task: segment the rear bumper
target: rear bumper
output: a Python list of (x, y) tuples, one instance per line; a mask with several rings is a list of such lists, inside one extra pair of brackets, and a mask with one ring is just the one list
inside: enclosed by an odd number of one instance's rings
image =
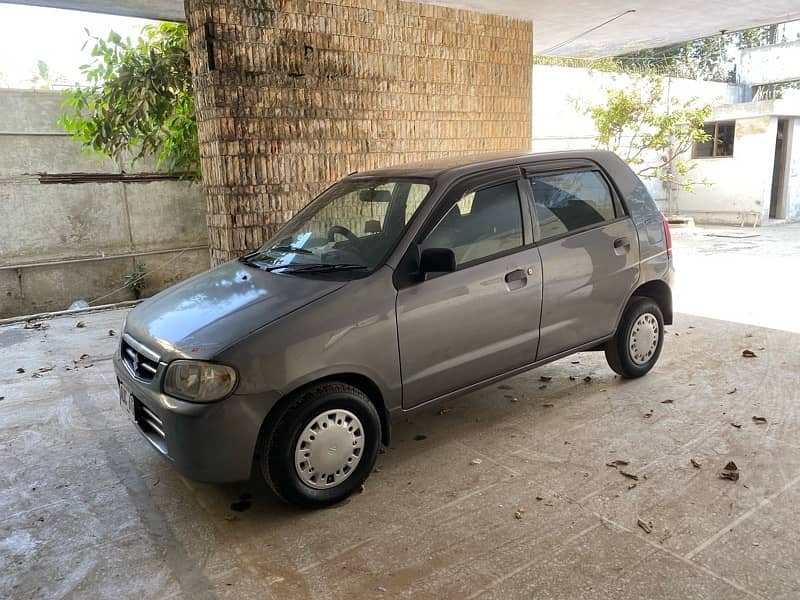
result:
[(143, 382), (133, 375), (116, 352), (113, 361), (117, 378), (134, 397), (136, 426), (145, 439), (184, 476), (194, 480), (208, 482), (229, 482), (249, 479), (261, 425), (270, 409), (277, 400), (276, 395), (233, 395), (219, 402), (203, 404), (183, 401), (161, 393), (157, 382)]

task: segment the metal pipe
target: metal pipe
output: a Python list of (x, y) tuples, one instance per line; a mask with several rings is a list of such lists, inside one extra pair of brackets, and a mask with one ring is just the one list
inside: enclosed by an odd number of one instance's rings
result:
[(52, 136), (65, 137), (70, 135), (65, 132), (26, 132), (4, 131), (0, 131), (0, 136), (20, 136), (24, 137), (29, 136), (35, 137), (40, 136)]
[(135, 257), (161, 254), (178, 253), (193, 250), (209, 249), (209, 245), (199, 245), (180, 248), (173, 248), (162, 250), (156, 250), (137, 252), (132, 252), (121, 254), (109, 255), (57, 260), (33, 263), (21, 263), (9, 265), (0, 265), (0, 270), (8, 270), (56, 266), (70, 264), (108, 260)]
[(98, 312), (123, 308), (132, 307), (142, 302), (144, 300), (134, 300), (124, 301), (91, 307), (76, 309), (36, 313), (32, 314), (15, 316), (6, 318), (0, 318), (0, 326), (23, 322), (33, 320), (39, 320), (52, 318), (62, 316), (77, 315)]

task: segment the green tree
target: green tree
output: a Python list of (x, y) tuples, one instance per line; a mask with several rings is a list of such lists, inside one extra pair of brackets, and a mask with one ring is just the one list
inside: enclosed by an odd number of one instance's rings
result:
[(616, 60), (624, 67), (659, 68), (684, 78), (724, 81), (729, 80), (729, 73), (727, 67), (727, 43), (719, 36), (712, 36), (670, 46), (643, 50), (617, 57)]
[(156, 156), (158, 167), (187, 178), (198, 178), (200, 173), (198, 140), (189, 60), (186, 24), (164, 23), (145, 26), (137, 40), (124, 39), (113, 31), (105, 39), (89, 36), (94, 43), (91, 53), (94, 60), (80, 69), (88, 81), (88, 86), (67, 91), (59, 124), (88, 151), (104, 156), (118, 158), (130, 153), (134, 162), (142, 157)]
[(634, 80), (627, 88), (607, 90), (605, 104), (585, 106), (578, 100), (578, 104), (592, 119), (598, 134), (596, 140), (597, 147), (613, 151), (626, 161), (640, 177), (657, 177), (671, 187), (676, 186), (691, 191), (694, 185), (707, 182), (692, 180), (691, 175), (692, 163), (685, 160), (685, 154), (697, 142), (707, 142), (710, 138), (703, 125), (711, 112), (711, 105), (697, 105), (697, 99), (681, 102), (674, 98), (665, 102), (662, 78), (652, 77), (643, 77)]
[(45, 90), (52, 90), (58, 85), (64, 86), (67, 85), (67, 79), (63, 76), (53, 76), (47, 63), (41, 60), (37, 60), (37, 71), (30, 80), (31, 84), (34, 89)]
[(749, 48), (775, 44), (786, 41), (785, 30), (785, 24), (773, 24), (747, 29), (730, 34), (732, 41), (736, 44), (738, 48)]
[(52, 84), (50, 78), (50, 72), (47, 63), (41, 60), (37, 60), (37, 71), (31, 79), (31, 83), (35, 89), (49, 90), (52, 89)]
[(761, 26), (735, 32), (726, 32), (673, 45), (642, 50), (616, 57), (616, 61), (625, 68), (636, 67), (640, 68), (657, 67), (681, 77), (720, 81), (728, 81), (733, 74), (728, 69), (730, 56), (728, 52), (731, 47), (746, 48), (776, 44), (787, 41), (784, 23)]

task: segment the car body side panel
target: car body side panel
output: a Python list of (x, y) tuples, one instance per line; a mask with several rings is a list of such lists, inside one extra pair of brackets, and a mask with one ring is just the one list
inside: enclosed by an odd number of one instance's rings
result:
[[(539, 336), (539, 321), (542, 292), (540, 256), (537, 248), (527, 248), (465, 269), (445, 274), (400, 290), (397, 299), (398, 338), (403, 376), (403, 408), (407, 408), (535, 360)], [(519, 270), (526, 274), (523, 284), (506, 282), (506, 274)]]
[(400, 363), (397, 344), (395, 309), (396, 291), (392, 283), (392, 269), (384, 267), (369, 277), (352, 281), (339, 290), (312, 303), (261, 329), (219, 355), (219, 362), (238, 366), (241, 382), (236, 391), (239, 395), (274, 393), (280, 397), (312, 381), (339, 373), (352, 373), (370, 378), (380, 390), (388, 410), (401, 406)]
[[(625, 303), (639, 276), (637, 236), (632, 221), (626, 218), (549, 242), (543, 242), (539, 247), (542, 260), (544, 293), (543, 297), (539, 352), (537, 356), (539, 360), (612, 333), (615, 329), (620, 308)], [(630, 244), (627, 253), (615, 248), (615, 240), (627, 238)]]
[(639, 235), (639, 255), (641, 263), (640, 283), (662, 278), (666, 283), (671, 284), (671, 260), (667, 255), (662, 214), (642, 182), (621, 158), (612, 153), (603, 153), (598, 159), (612, 180), (624, 202)]

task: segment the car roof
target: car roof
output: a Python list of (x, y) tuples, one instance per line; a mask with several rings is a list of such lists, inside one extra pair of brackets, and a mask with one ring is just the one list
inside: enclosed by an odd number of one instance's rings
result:
[(487, 169), (508, 166), (513, 166), (523, 163), (562, 159), (592, 159), (600, 161), (610, 153), (606, 151), (591, 149), (551, 152), (505, 152), (456, 156), (396, 165), (368, 171), (351, 173), (351, 177), (357, 178), (364, 177), (378, 177), (382, 178), (403, 177), (415, 177), (435, 179), (444, 175), (467, 175), (473, 172), (479, 172)]

